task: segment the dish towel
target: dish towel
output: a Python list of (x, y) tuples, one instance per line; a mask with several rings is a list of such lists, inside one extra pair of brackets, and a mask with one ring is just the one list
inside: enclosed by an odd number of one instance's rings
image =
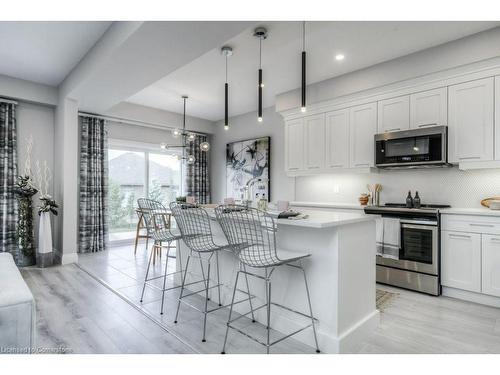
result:
[(376, 224), (376, 231), (377, 253), (380, 256), (397, 260), (399, 259), (399, 252), (401, 245), (401, 239), (400, 220), (397, 218), (388, 218), (385, 217), (377, 219)]

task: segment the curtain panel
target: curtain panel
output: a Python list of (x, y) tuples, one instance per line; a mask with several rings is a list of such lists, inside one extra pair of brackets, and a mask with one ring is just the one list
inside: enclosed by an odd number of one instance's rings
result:
[(108, 213), (107, 209), (108, 203), (108, 139), (106, 124), (104, 120), (92, 117), (80, 116), (81, 122), (80, 170), (79, 234), (79, 253), (85, 253), (102, 251), (107, 248), (108, 236)]
[(197, 135), (194, 141), (189, 143), (188, 144), (186, 155), (193, 155), (195, 158), (195, 164), (186, 164), (186, 195), (195, 197), (195, 198), (198, 203), (205, 204), (211, 203), (211, 197), (209, 175), (209, 152), (204, 152), (200, 150), (200, 145), (202, 142), (206, 142), (208, 137), (205, 135)]
[(14, 192), (14, 187), (17, 176), (17, 145), (16, 122), (16, 105), (12, 103), (0, 103), (0, 252), (10, 252), (17, 261), (16, 227), (18, 212), (18, 205), (16, 196)]

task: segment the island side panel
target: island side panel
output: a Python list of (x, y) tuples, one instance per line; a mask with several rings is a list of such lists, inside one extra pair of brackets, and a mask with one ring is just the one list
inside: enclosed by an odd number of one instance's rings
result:
[[(321, 228), (313, 228), (285, 225), (279, 225), (277, 241), (279, 248), (299, 252), (312, 254), (302, 262), (306, 272), (310, 291), (314, 316), (320, 321), (317, 325), (319, 344), (322, 351), (328, 353), (337, 353), (338, 319), (338, 234), (337, 227)], [(308, 312), (306, 293), (302, 273), (287, 266), (278, 276), (275, 283), (279, 289), (277, 293), (281, 293), (280, 302), (302, 312)], [(314, 344), (312, 332), (307, 330), (296, 337), (300, 340), (310, 345)], [(277, 309), (281, 319), (277, 321), (277, 329), (284, 330), (285, 315), (290, 323), (290, 315)], [(293, 318), (296, 323), (304, 324), (304, 319)]]
[(369, 221), (350, 225), (346, 225), (339, 228), (339, 318), (338, 323), (340, 352), (354, 352), (379, 323), (379, 313), (376, 307), (376, 246), (375, 221)]

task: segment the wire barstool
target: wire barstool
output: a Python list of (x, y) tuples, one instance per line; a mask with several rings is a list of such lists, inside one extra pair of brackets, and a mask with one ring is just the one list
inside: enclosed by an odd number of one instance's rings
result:
[[(154, 241), (149, 258), (148, 265), (144, 281), (140, 302), (142, 303), (147, 283), (151, 287), (162, 290), (161, 315), (163, 314), (165, 292), (179, 287), (178, 285), (166, 288), (166, 280), (168, 276), (180, 273), (182, 279), (183, 275), (181, 255), (177, 245), (175, 257), (169, 254), (172, 247), (172, 242), (177, 241), (181, 239), (181, 235), (172, 231), (170, 221), (165, 221), (165, 214), (168, 212), (164, 205), (157, 201), (145, 198), (140, 198), (137, 202), (145, 223), (148, 235)], [(156, 253), (161, 252), (163, 248), (167, 249), (165, 269), (163, 276), (148, 278), (152, 261), (156, 257)], [(171, 273), (167, 273), (168, 267), (168, 262), (169, 258), (175, 258), (179, 255), (180, 270)], [(160, 278), (163, 277), (163, 288), (160, 288), (153, 284), (148, 283), (152, 281)], [(163, 246), (163, 242), (167, 242), (167, 246)]]
[[(234, 285), (232, 299), (222, 352), (225, 353), (229, 329), (232, 329), (248, 337), (266, 347), (267, 353), (270, 351), (270, 347), (312, 326), (317, 353), (320, 352), (318, 344), (316, 329), (315, 325), (317, 320), (313, 315), (309, 289), (306, 274), (301, 262), (311, 254), (302, 254), (278, 249), (276, 245), (276, 238), (277, 226), (273, 218), (263, 211), (238, 205), (223, 205), (215, 208), (216, 216), (229, 243), (238, 256), (240, 265)], [(271, 277), (276, 268), (284, 265), (289, 266), (301, 271), (303, 275), (309, 310), (309, 315), (271, 301)], [(251, 311), (232, 319), (233, 304), (240, 274), (244, 274), (248, 286), (248, 276), (252, 276), (265, 281), (266, 286), (265, 293), (266, 300), (264, 304), (255, 308), (250, 305)], [(270, 340), (271, 304), (310, 319), (311, 323), (291, 333), (272, 342)], [(254, 312), (265, 307), (267, 314), (266, 324), (267, 334), (266, 343), (232, 325), (234, 321), (250, 314), (254, 317)], [(247, 268), (264, 269), (264, 275), (247, 271)]]
[[(186, 203), (181, 203), (171, 202), (170, 207), (181, 233), (182, 239), (189, 250), (189, 255), (187, 259), (174, 323), (177, 323), (181, 302), (204, 314), (203, 333), (202, 342), (206, 342), (206, 332), (207, 314), (229, 306), (230, 305), (223, 306), (221, 300), (221, 289), (219, 265), (219, 252), (223, 250), (231, 250), (231, 245), (217, 245), (214, 241), (210, 223), (211, 220), (206, 210), (197, 205)], [(191, 258), (199, 258), (199, 260), (203, 280), (192, 282), (186, 285), (186, 275), (187, 275)], [(201, 293), (204, 292), (205, 301), (203, 310), (199, 309), (183, 299), (187, 297)], [(209, 290), (217, 287), (218, 297), (218, 307), (208, 310)], [(215, 254), (216, 271), (217, 281), (216, 285), (210, 285), (211, 267), (211, 261)], [(205, 284), (203, 289), (195, 291), (185, 294), (185, 286), (201, 283)], [(251, 300), (247, 284), (247, 289), (248, 299), (232, 303), (238, 303)], [(206, 274), (203, 264), (204, 260), (207, 264), (207, 272)]]

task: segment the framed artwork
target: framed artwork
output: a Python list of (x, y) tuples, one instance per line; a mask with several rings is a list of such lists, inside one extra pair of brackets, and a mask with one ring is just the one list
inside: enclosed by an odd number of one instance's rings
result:
[(265, 198), (270, 202), (270, 145), (271, 141), (270, 137), (264, 137), (255, 139), (234, 142), (226, 144), (226, 198), (233, 198), (237, 201), (243, 201), (245, 198), (245, 192), (248, 188), (250, 199), (254, 201)]

